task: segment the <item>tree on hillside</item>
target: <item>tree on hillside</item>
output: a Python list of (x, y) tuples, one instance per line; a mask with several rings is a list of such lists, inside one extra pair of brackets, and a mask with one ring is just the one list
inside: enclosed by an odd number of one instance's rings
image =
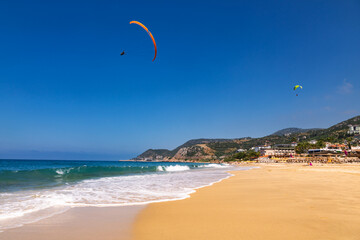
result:
[(296, 153), (300, 154), (303, 153), (307, 153), (308, 151), (308, 149), (310, 149), (312, 144), (311, 144), (308, 142), (304, 141), (299, 143), (298, 144), (295, 148)]
[(353, 140), (353, 137), (349, 137), (345, 139), (347, 140), (346, 141), (348, 145), (349, 149), (351, 149), (351, 144)]
[(325, 147), (326, 146), (323, 140), (318, 140), (320, 141), (317, 141), (316, 145), (315, 143), (316, 148), (320, 149)]
[(229, 157), (225, 158), (225, 161), (246, 161), (253, 160), (259, 157), (260, 155), (260, 153), (258, 152), (252, 151), (254, 150), (250, 150), (245, 152), (240, 152), (236, 153)]
[(326, 141), (331, 143), (335, 143), (336, 138), (333, 136), (328, 136), (326, 139)]

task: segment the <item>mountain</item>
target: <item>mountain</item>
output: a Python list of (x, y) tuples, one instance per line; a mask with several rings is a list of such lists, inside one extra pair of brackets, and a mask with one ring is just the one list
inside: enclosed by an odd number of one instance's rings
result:
[(326, 129), (323, 129), (314, 131), (310, 131), (308, 132), (310, 137), (316, 139), (327, 138), (344, 139), (349, 136), (347, 134), (348, 129), (348, 125), (360, 125), (360, 115), (358, 116), (357, 116), (347, 120), (334, 125)]
[(319, 130), (319, 128), (308, 129), (296, 128), (286, 128), (281, 130), (280, 130), (272, 134), (272, 135), (276, 135), (280, 136), (292, 134), (296, 133), (300, 133), (307, 132), (311, 130)]
[(148, 150), (141, 154), (137, 157), (135, 158), (140, 160), (143, 159), (150, 159), (154, 160), (159, 159), (170, 158), (174, 155), (172, 152), (172, 151), (165, 149), (148, 149)]
[(303, 141), (308, 141), (313, 139), (317, 140), (321, 139), (325, 141), (336, 142), (342, 142), (349, 136), (347, 132), (349, 124), (356, 125), (360, 125), (360, 115), (344, 121), (325, 129), (314, 128), (312, 129), (288, 128), (280, 130), (270, 135), (259, 138), (252, 138), (248, 137), (244, 138), (228, 139), (192, 139), (172, 150), (162, 149), (150, 149), (141, 154), (133, 160), (153, 160), (176, 161), (217, 161), (235, 153), (239, 149), (249, 149), (253, 147), (267, 144), (268, 145), (290, 143), (294, 141), (300, 142)]
[[(193, 139), (188, 141), (183, 144), (172, 150), (164, 149), (149, 149), (132, 160), (168, 160), (174, 157), (187, 159), (189, 158), (194, 159), (198, 159), (202, 157), (203, 154), (205, 158), (210, 158), (212, 150), (210, 150), (206, 145), (217, 144), (224, 144), (244, 141), (251, 138), (248, 137), (247, 138), (233, 139), (207, 139), (203, 138), (199, 139)], [(238, 143), (236, 146), (238, 147)]]

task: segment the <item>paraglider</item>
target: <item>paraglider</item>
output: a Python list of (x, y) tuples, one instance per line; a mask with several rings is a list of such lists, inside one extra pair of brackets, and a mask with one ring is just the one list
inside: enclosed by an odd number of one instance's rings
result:
[[(295, 92), (299, 87), (300, 89), (304, 88), (300, 85), (295, 85), (293, 89)], [(296, 96), (298, 96), (298, 93), (296, 93)]]
[(131, 21), (130, 24), (136, 24), (142, 27), (148, 34), (152, 40), (154, 47), (155, 52), (154, 57), (152, 61), (154, 61), (157, 55), (157, 48), (155, 40), (153, 36), (146, 26), (141, 23), (137, 21)]

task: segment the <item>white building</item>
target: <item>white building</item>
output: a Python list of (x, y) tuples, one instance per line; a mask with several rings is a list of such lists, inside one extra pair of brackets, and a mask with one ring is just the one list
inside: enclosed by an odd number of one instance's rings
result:
[(290, 144), (277, 144), (270, 148), (266, 148), (260, 149), (260, 152), (261, 156), (276, 157), (290, 157), (295, 155), (296, 154), (295, 149), (295, 147)]
[(252, 149), (256, 152), (259, 152), (264, 149), (271, 149), (271, 146), (265, 146), (267, 145), (263, 146), (257, 146)]
[(349, 129), (347, 133), (352, 135), (356, 134), (360, 134), (360, 125), (348, 125)]

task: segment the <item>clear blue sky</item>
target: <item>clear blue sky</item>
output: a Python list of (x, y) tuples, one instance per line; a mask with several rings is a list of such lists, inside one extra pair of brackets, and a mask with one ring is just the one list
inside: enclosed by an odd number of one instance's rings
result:
[[(2, 0), (0, 7), (0, 158), (105, 159), (126, 159), (134, 156), (149, 148), (173, 148), (192, 138), (216, 138), (259, 137), (286, 127), (327, 127), (338, 122), (360, 114), (360, 1), (301, 0), (297, 1), (151, 1), (19, 1)], [(143, 22), (153, 34), (158, 44), (158, 58), (152, 63), (153, 51), (152, 43), (146, 33), (138, 26), (128, 24), (132, 20)], [(297, 98), (292, 90), (294, 84), (301, 84), (304, 88)], [(122, 50), (128, 53), (124, 56), (119, 55)]]

